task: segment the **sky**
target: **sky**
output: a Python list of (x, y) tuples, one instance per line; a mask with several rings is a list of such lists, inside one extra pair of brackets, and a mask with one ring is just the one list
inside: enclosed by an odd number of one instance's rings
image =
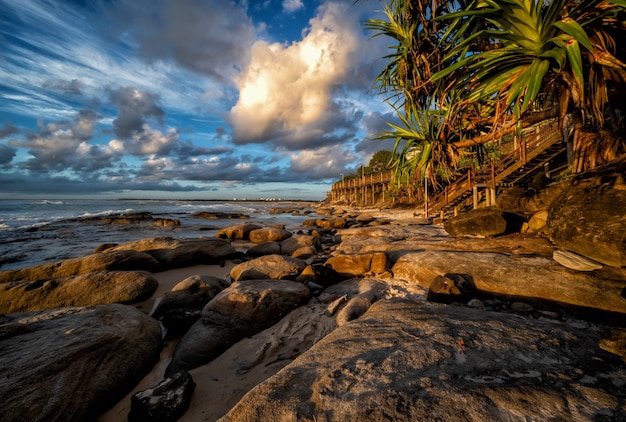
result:
[(391, 110), (373, 84), (389, 48), (381, 37), (374, 37), (362, 27), (366, 18), (381, 18), (382, 3), (371, 0), (170, 0), (0, 0), (0, 198), (70, 198), (83, 196), (121, 198), (190, 199), (273, 198), (323, 200), (332, 183), (366, 165), (374, 152), (393, 148), (393, 144), (371, 139), (384, 129)]

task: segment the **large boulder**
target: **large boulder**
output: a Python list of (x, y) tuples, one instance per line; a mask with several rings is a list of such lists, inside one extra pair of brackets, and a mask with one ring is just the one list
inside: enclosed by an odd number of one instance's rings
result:
[(517, 296), (551, 301), (558, 303), (593, 309), (626, 314), (626, 299), (623, 294), (626, 269), (605, 268), (591, 272), (575, 272), (560, 265), (550, 257), (508, 255), (500, 253), (465, 252), (459, 251), (426, 251), (407, 253), (400, 257), (392, 267), (394, 277), (427, 287), (440, 275), (458, 274), (474, 285), (479, 292), (513, 297)]
[(238, 281), (225, 289), (206, 305), (202, 313), (202, 319), (195, 323), (178, 344), (165, 374), (170, 376), (180, 371), (192, 369), (209, 362), (217, 357), (232, 345), (244, 337), (249, 336), (277, 323), (284, 316), (310, 299), (310, 290), (301, 283), (290, 281), (270, 280)]
[(575, 177), (557, 198), (552, 203), (549, 209), (549, 234), (554, 243), (563, 249), (572, 251), (604, 264), (617, 267), (626, 266), (626, 183), (624, 179), (626, 172), (626, 160)]
[(254, 243), (260, 244), (265, 242), (274, 241), (279, 242), (288, 238), (292, 236), (292, 233), (289, 231), (284, 229), (269, 227), (271, 228), (264, 228), (253, 230), (249, 232), (249, 240)]
[(245, 223), (231, 226), (221, 229), (216, 233), (216, 237), (218, 238), (236, 240), (249, 240), (249, 235), (251, 231), (258, 230), (263, 227), (259, 225), (254, 223)]
[(284, 240), (281, 243), (281, 254), (292, 256), (299, 251), (306, 249), (312, 254), (316, 252), (322, 251), (322, 245), (319, 236), (305, 235), (297, 235)]
[(99, 271), (88, 274), (56, 279), (1, 283), (0, 288), (0, 313), (12, 313), (39, 310), (67, 306), (87, 306), (116, 303), (133, 303), (150, 297), (158, 288), (158, 282), (151, 273), (140, 271), (135, 272), (127, 271)]
[(158, 270), (159, 264), (157, 260), (149, 254), (130, 250), (116, 250), (118, 251), (107, 250), (106, 252), (96, 253), (82, 257), (69, 259), (47, 264), (43, 264), (38, 266), (15, 270), (0, 271), (0, 283), (15, 281), (31, 281), (48, 279), (66, 277), (100, 271), (131, 271), (140, 270), (152, 272)]
[(620, 388), (626, 383), (626, 373), (622, 360), (599, 348), (599, 342), (610, 330), (604, 328), (590, 329), (545, 321), (530, 320), (509, 314), (479, 311), (418, 301), (379, 300), (362, 317), (336, 329), (276, 374), (250, 391), (220, 421), (316, 420), (321, 421), (430, 421), (453, 420), (477, 421), (494, 420), (593, 420), (600, 416), (609, 420), (623, 420), (626, 416), (626, 409)]
[(154, 257), (159, 263), (163, 269), (176, 268), (200, 264), (210, 264), (217, 263), (236, 255), (236, 250), (228, 240), (212, 238), (188, 238), (176, 239), (168, 237), (161, 237), (159, 238), (149, 238), (123, 244), (107, 250), (109, 251), (132, 250), (147, 253)]
[(0, 368), (0, 396), (4, 398), (2, 406), (2, 420), (6, 422), (37, 421), (45, 422), (92, 421), (123, 397), (149, 372), (158, 359), (161, 348), (161, 330), (158, 322), (131, 306), (115, 304), (80, 308), (71, 307), (40, 312), (7, 315), (2, 317), (2, 327), (12, 326), (22, 329), (13, 331), (2, 336), (2, 364)]
[(281, 246), (279, 242), (273, 241), (257, 244), (251, 247), (246, 251), (246, 255), (256, 257), (260, 256), (277, 254), (281, 254)]
[(249, 280), (274, 279), (278, 280), (287, 279), (294, 280), (303, 271), (306, 266), (305, 260), (279, 255), (268, 255), (260, 257), (254, 259), (237, 265), (231, 269), (230, 274), (231, 278), (235, 281), (244, 280)]
[(527, 189), (517, 186), (508, 189), (498, 195), (496, 202), (496, 207), (501, 210), (506, 212), (532, 214), (541, 211), (547, 211), (551, 203), (562, 191), (566, 185), (562, 183), (553, 183), (540, 189)]
[(331, 257), (325, 261), (325, 266), (340, 278), (346, 279), (356, 277), (360, 277), (368, 275), (379, 275), (388, 271), (390, 267), (390, 261), (388, 255), (383, 252), (378, 252), (374, 253), (369, 253), (344, 255), (344, 254)]
[(492, 207), (480, 208), (460, 214), (444, 222), (444, 228), (450, 235), (455, 237), (470, 236), (494, 236), (508, 233), (519, 232), (522, 225), (523, 219), (516, 214), (502, 211)]
[(219, 278), (207, 275), (194, 275), (187, 278), (175, 285), (170, 292), (165, 293), (150, 316), (161, 321), (167, 332), (167, 337), (175, 337), (184, 334), (201, 316), (201, 311), (205, 305), (217, 295), (221, 291), (229, 285), (227, 281)]
[(200, 310), (212, 299), (220, 292), (230, 284), (227, 281), (210, 275), (195, 275), (186, 278), (174, 286), (171, 291), (165, 294), (154, 311), (151, 316), (157, 319), (169, 311), (177, 309), (196, 309)]

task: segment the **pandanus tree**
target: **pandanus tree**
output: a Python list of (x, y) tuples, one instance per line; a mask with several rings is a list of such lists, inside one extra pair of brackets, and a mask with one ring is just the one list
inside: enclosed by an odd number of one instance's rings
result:
[[(387, 65), (376, 80), (381, 91), (389, 94), (389, 100), (398, 112), (401, 124), (392, 126), (382, 137), (395, 137), (399, 147), (420, 152), (397, 164), (406, 171), (416, 170), (423, 174), (429, 168), (453, 169), (463, 151), (483, 144), (550, 115), (559, 116), (561, 126), (571, 119), (577, 172), (625, 152), (623, 104), (620, 97), (626, 94), (626, 0), (503, 0), (433, 1), (395, 0), (384, 4), (385, 20), (370, 20), (367, 25), (378, 35), (387, 35), (395, 40)], [(426, 129), (436, 121), (441, 130)], [(429, 123), (415, 126), (416, 121)]]

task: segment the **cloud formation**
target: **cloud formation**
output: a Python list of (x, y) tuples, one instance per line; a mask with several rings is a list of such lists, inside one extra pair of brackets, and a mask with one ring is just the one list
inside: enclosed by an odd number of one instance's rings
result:
[(305, 7), (301, 0), (283, 0), (282, 4), (284, 12), (290, 13), (294, 12)]
[(357, 15), (347, 13), (348, 3), (328, 2), (320, 7), (318, 15), (311, 20), (308, 31), (302, 40), (286, 46), (278, 43), (256, 42), (251, 49), (251, 60), (238, 81), (239, 99), (230, 114), (233, 131), (233, 141), (239, 145), (271, 141), (287, 146), (291, 142), (302, 144), (303, 137), (309, 140), (320, 136), (319, 130), (325, 121), (332, 120), (339, 106), (333, 102), (333, 94), (340, 90), (341, 83), (346, 82), (359, 59), (359, 46), (364, 42)]
[(258, 3), (247, 0), (96, 0), (69, 2), (57, 0), (1, 1), (0, 36), (5, 41), (0, 66), (0, 115), (0, 195), (7, 192), (77, 193), (118, 192), (123, 189), (178, 191), (213, 191), (222, 187), (227, 196), (242, 196), (229, 190), (244, 187), (260, 192), (264, 183), (288, 183), (299, 188), (323, 192), (328, 181), (348, 173), (378, 149), (362, 140), (378, 123), (375, 117), (383, 114), (381, 110), (372, 113), (371, 60), (380, 56), (361, 29), (362, 12), (372, 13), (374, 2), (353, 2), (349, 0), (266, 0)]
[(198, 73), (211, 76), (222, 82), (229, 82), (235, 73), (247, 63), (249, 47), (254, 39), (254, 26), (241, 5), (229, 0), (135, 0), (131, 1), (115, 0), (112, 8), (103, 0), (103, 9), (107, 10), (115, 24), (115, 34), (122, 30), (137, 44), (137, 54), (150, 61), (172, 60), (186, 68)]
[(159, 99), (157, 95), (147, 92), (143, 92), (136, 88), (125, 86), (111, 91), (110, 96), (110, 101), (117, 107), (118, 111), (117, 117), (113, 122), (113, 126), (116, 136), (122, 139), (128, 139), (136, 135), (140, 135), (144, 132), (144, 128), (148, 119), (153, 118), (157, 120), (160, 124), (164, 123), (165, 111), (157, 104)]

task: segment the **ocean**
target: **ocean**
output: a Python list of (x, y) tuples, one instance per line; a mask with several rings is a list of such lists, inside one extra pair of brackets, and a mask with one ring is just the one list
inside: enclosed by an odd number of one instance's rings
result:
[[(203, 201), (161, 200), (93, 199), (47, 200), (17, 200), (2, 199), (0, 203), (0, 270), (16, 269), (90, 254), (98, 246), (104, 243), (123, 243), (144, 238), (159, 237), (187, 238), (194, 237), (214, 237), (219, 229), (244, 222), (255, 222), (265, 227), (281, 224), (289, 229), (301, 226), (302, 221), (310, 217), (316, 203), (293, 201), (272, 202), (268, 201)], [(116, 216), (140, 212), (150, 213), (153, 218), (179, 220), (181, 225), (160, 227), (148, 222), (133, 224), (105, 224), (98, 221), (98, 217)], [(234, 219), (230, 218), (212, 219), (197, 218), (193, 215), (199, 212), (204, 212), (248, 215), (248, 219)], [(300, 210), (293, 215), (293, 209)]]

